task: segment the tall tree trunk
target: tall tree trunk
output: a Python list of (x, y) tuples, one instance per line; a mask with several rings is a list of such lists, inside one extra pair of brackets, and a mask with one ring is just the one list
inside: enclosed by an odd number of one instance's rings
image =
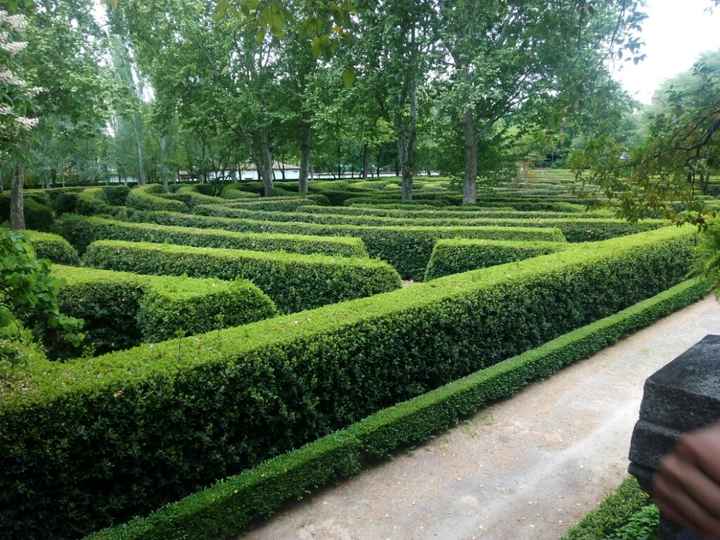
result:
[(400, 170), (402, 176), (401, 183), (401, 196), (403, 202), (407, 202), (412, 201), (413, 189), (413, 181), (415, 173), (416, 159), (417, 97), (416, 84), (413, 78), (410, 84), (409, 97), (410, 111), (407, 118), (401, 118), (399, 124), (399, 150), (398, 154), (399, 158)]
[(166, 193), (170, 193), (169, 186), (169, 182), (168, 175), (169, 171), (166, 165), (167, 137), (164, 133), (160, 138), (160, 174), (164, 190)]
[(268, 197), (272, 195), (273, 183), (273, 163), (271, 150), (267, 133), (263, 131), (259, 135), (257, 139), (257, 160), (258, 174), (263, 183), (263, 188), (264, 196)]
[(368, 175), (368, 144), (364, 143), (363, 147), (362, 162), (362, 177), (363, 179), (367, 179)]
[(312, 131), (309, 124), (303, 124), (301, 129), (300, 152), (299, 190), (300, 196), (308, 196), (309, 178), (312, 144)]
[(26, 227), (24, 213), (24, 172), (21, 164), (17, 162), (15, 169), (15, 173), (12, 180), (11, 189), (10, 214), (10, 227), (15, 230), (24, 230)]
[(475, 204), (477, 201), (477, 173), (478, 145), (475, 130), (475, 121), (471, 110), (467, 109), (464, 113), (463, 118), (463, 127), (465, 154), (465, 169), (463, 199), (463, 204)]
[(138, 171), (138, 185), (145, 185), (144, 157), (144, 151), (141, 133), (142, 129), (139, 125), (140, 121), (137, 117), (134, 122), (134, 128), (136, 148), (137, 161)]

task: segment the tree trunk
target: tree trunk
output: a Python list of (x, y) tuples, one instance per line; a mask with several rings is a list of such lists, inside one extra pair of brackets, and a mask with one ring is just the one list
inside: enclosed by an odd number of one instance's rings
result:
[(167, 137), (166, 135), (162, 135), (159, 142), (160, 144), (160, 174), (164, 191), (169, 194), (168, 168), (166, 166)]
[(258, 161), (257, 165), (258, 169), (258, 173), (263, 183), (264, 196), (268, 197), (272, 195), (273, 183), (273, 163), (271, 150), (267, 133), (262, 132), (258, 138)]
[(4, 191), (4, 181), (1, 167), (0, 169), (0, 193)]
[(465, 169), (463, 199), (463, 204), (475, 204), (477, 201), (477, 173), (478, 145), (475, 130), (475, 123), (472, 111), (468, 108), (463, 115), (463, 126), (465, 153)]
[(309, 179), (309, 174), (311, 157), (312, 143), (312, 133), (310, 125), (304, 123), (301, 129), (300, 154), (299, 189), (299, 194), (304, 197), (308, 195)]
[(368, 144), (364, 143), (363, 147), (362, 162), (362, 177), (363, 179), (367, 179), (368, 175)]
[(399, 149), (398, 153), (401, 176), (401, 194), (403, 202), (407, 202), (412, 201), (413, 181), (415, 173), (416, 157), (417, 99), (416, 85), (413, 79), (409, 92), (410, 113), (408, 118), (401, 118), (398, 123), (399, 127), (398, 131), (399, 135)]
[(25, 226), (24, 207), (24, 174), (21, 164), (17, 163), (15, 169), (15, 173), (12, 180), (11, 189), (10, 216), (10, 227), (14, 230), (23, 230), (27, 227)]

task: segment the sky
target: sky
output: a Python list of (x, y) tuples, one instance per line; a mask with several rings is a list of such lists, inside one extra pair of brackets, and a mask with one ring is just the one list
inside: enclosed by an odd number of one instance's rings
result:
[(720, 49), (720, 8), (716, 8), (713, 13), (708, 13), (709, 0), (647, 0), (645, 11), (648, 16), (644, 23), (641, 37), (645, 44), (646, 59), (638, 65), (627, 63), (614, 73), (616, 77), (634, 98), (644, 103), (650, 103), (655, 90), (663, 81), (691, 68), (702, 52)]

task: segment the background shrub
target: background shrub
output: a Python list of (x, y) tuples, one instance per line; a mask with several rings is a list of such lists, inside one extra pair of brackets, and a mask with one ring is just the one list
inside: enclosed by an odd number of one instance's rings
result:
[(396, 226), (381, 227), (350, 225), (326, 225), (310, 223), (299, 223), (249, 220), (162, 212), (136, 212), (128, 218), (137, 221), (154, 222), (160, 224), (222, 229), (243, 232), (299, 233), (309, 235), (354, 236), (362, 239), (371, 257), (380, 258), (392, 264), (404, 278), (422, 280), (436, 240), (442, 238), (479, 238), (513, 240), (556, 241), (565, 241), (560, 229), (532, 227), (496, 227), (492, 226), (476, 227)]
[(381, 293), (400, 287), (400, 279), (396, 271), (386, 263), (365, 258), (353, 258), (209, 248), (201, 248), (163, 244), (127, 242), (108, 240), (94, 242), (88, 248), (84, 256), (85, 264), (103, 268), (147, 274), (172, 275), (186, 275), (196, 277), (213, 277), (229, 280), (242, 278), (250, 280), (271, 297), (281, 311), (288, 312), (299, 311), (344, 300)]
[(220, 328), (239, 325), (273, 316), (276, 312), (275, 306), (267, 296), (248, 281), (241, 280), (230, 282), (213, 279), (196, 279), (184, 277), (150, 276), (104, 270), (55, 265), (52, 269), (53, 275), (61, 280), (59, 300), (63, 312), (84, 320), (88, 339), (98, 353), (131, 347), (141, 342), (152, 342), (201, 333)]
[(162, 191), (162, 186), (155, 184), (151, 185), (140, 186), (133, 189), (128, 194), (126, 203), (130, 207), (142, 210), (158, 210), (178, 212), (186, 211), (188, 208), (182, 201), (169, 199), (159, 195)]
[(152, 223), (134, 223), (96, 217), (84, 218), (77, 216), (64, 216), (59, 223), (59, 228), (63, 235), (78, 248), (79, 252), (84, 252), (88, 245), (95, 240), (106, 239), (168, 243), (194, 246), (252, 250), (257, 251), (282, 251), (305, 254), (319, 254), (364, 257), (368, 255), (362, 240), (358, 238), (297, 235), (276, 233), (241, 233), (221, 230), (157, 225)]
[(425, 281), (443, 276), (520, 260), (568, 249), (571, 244), (556, 242), (536, 242), (489, 240), (441, 239), (436, 243), (426, 270)]
[(21, 233), (31, 244), (38, 258), (43, 259), (48, 259), (53, 262), (63, 264), (79, 264), (79, 259), (77, 251), (61, 236), (49, 233), (37, 231), (26, 230)]

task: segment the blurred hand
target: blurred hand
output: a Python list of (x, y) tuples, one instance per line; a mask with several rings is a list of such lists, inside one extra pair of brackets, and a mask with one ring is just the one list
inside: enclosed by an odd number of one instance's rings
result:
[(688, 528), (709, 539), (720, 539), (720, 422), (707, 428), (684, 435), (672, 453), (664, 458), (654, 480), (653, 497), (664, 516), (677, 524)]

